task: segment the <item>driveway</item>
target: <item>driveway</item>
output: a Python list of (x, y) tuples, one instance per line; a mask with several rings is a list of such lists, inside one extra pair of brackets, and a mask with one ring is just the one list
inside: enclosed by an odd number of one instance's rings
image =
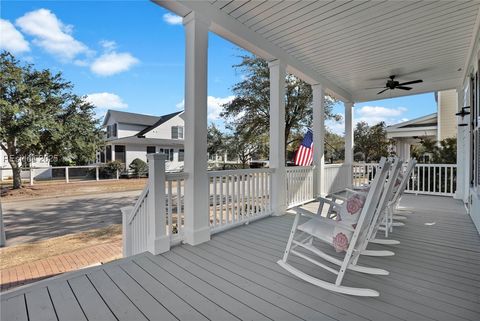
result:
[(27, 200), (8, 202), (2, 202), (3, 211), (7, 242), (7, 246), (28, 242), (43, 240), (54, 237), (107, 226), (113, 224), (118, 224), (122, 223), (121, 208), (127, 206), (133, 206), (141, 191), (133, 191), (102, 194)]

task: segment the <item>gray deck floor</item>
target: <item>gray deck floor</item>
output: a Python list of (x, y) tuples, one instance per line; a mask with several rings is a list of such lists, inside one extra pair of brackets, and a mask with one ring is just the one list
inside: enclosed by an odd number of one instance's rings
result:
[[(420, 196), (405, 196), (402, 205), (414, 209), (405, 226), (395, 229), (394, 236), (402, 243), (394, 247), (395, 256), (386, 258), (361, 258), (361, 263), (390, 270), (390, 276), (370, 276), (354, 272), (346, 272), (347, 285), (366, 287), (379, 290), (379, 298), (362, 298), (332, 293), (309, 284), (291, 275), (275, 263), (282, 255), (293, 219), (292, 215), (268, 218), (215, 235), (211, 241), (195, 247), (185, 245), (174, 247), (170, 252), (157, 256), (142, 254), (100, 266), (67, 274), (8, 292), (1, 296), (1, 320), (204, 320), (449, 320), (480, 320), (480, 236), (461, 205), (450, 198)], [(293, 264), (315, 276), (331, 279), (334, 277), (305, 262), (293, 258)]]

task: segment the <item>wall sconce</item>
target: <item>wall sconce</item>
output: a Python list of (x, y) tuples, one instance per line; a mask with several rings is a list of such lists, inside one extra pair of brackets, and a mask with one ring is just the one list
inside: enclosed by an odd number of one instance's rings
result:
[[(462, 107), (461, 111), (455, 114), (456, 116), (460, 116), (462, 117), (462, 121), (465, 116), (470, 114), (471, 113), (467, 111), (465, 111), (471, 107), (469, 106), (464, 106), (466, 107)], [(459, 128), (460, 127), (468, 126), (468, 124), (464, 123), (458, 124)]]

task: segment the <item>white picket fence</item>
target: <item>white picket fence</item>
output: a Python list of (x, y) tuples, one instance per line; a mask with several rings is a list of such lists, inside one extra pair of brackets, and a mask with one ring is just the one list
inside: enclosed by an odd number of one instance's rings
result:
[(287, 208), (289, 208), (300, 205), (313, 200), (314, 198), (314, 166), (303, 167), (300, 166), (296, 167), (286, 167), (286, 174)]
[(245, 169), (241, 170), (236, 170), (214, 171), (208, 172), (209, 182), (210, 225), (212, 234), (225, 230), (237, 225), (246, 223), (272, 214), (271, 195), (271, 179), (272, 169)]

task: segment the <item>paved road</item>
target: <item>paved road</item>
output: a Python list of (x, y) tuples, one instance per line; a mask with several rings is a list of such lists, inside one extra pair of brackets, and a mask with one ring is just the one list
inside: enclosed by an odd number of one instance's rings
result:
[(125, 206), (132, 206), (139, 195), (142, 191), (132, 191), (128, 192), (120, 192), (104, 194), (78, 196), (20, 201), (2, 203), (7, 242), (7, 246), (23, 243), (47, 239), (53, 237), (121, 223), (122, 219), (120, 209)]

